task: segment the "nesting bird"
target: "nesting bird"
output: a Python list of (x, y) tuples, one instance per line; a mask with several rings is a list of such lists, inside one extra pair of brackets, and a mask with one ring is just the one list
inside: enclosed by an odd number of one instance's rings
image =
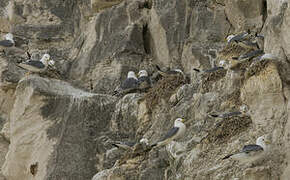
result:
[(127, 78), (123, 81), (119, 87), (118, 86), (114, 92), (114, 95), (119, 95), (124, 94), (131, 93), (137, 90), (138, 88), (138, 80), (136, 76), (135, 72), (131, 71), (129, 71), (127, 75)]
[(195, 68), (193, 68), (193, 70), (199, 73), (209, 73), (214, 72), (225, 69), (223, 66), (217, 66), (209, 69), (203, 70), (202, 70)]
[(140, 70), (138, 74), (138, 89), (142, 91), (145, 91), (149, 89), (150, 87), (151, 89), (151, 81), (149, 75), (148, 77), (148, 72), (145, 70)]
[(183, 77), (185, 76), (183, 72), (181, 71), (183, 70), (177, 69), (171, 69), (173, 70), (168, 69), (164, 71), (162, 70), (161, 69), (157, 64), (156, 66), (155, 66), (159, 74), (164, 77), (171, 76), (182, 75)]
[[(126, 150), (132, 150), (133, 148), (137, 143), (137, 142), (123, 142), (120, 141), (112, 143), (112, 145), (118, 148)], [(148, 144), (148, 139), (144, 138), (142, 138), (139, 142), (141, 144), (149, 145)]]
[(249, 29), (247, 32), (243, 32), (236, 35), (229, 35), (227, 38), (227, 42), (230, 43), (234, 42), (238, 43), (243, 41), (247, 39), (250, 35), (251, 33)]
[(37, 73), (42, 72), (46, 70), (49, 64), (50, 56), (49, 54), (44, 54), (42, 58), (39, 61), (35, 60), (28, 60), (24, 62), (18, 64), (18, 66), (29, 71), (30, 72), (32, 72)]
[(241, 107), (240, 105), (240, 109), (239, 111), (229, 112), (224, 113), (220, 114), (211, 114), (208, 116), (215, 118), (222, 118), (222, 119), (231, 117), (236, 116), (243, 116), (247, 115), (248, 110), (248, 106), (244, 105), (242, 105)]
[(238, 57), (232, 57), (232, 59), (241, 61), (244, 60), (250, 60), (256, 57), (261, 56), (265, 53), (264, 52), (263, 50), (254, 50), (252, 51), (251, 51), (247, 53), (243, 54)]
[(13, 39), (13, 34), (9, 33), (4, 36), (5, 38), (5, 40), (0, 41), (0, 46), (4, 47), (8, 48), (6, 47), (11, 47), (15, 45), (15, 43)]
[(172, 141), (176, 140), (180, 138), (184, 135), (186, 131), (186, 127), (184, 123), (184, 119), (180, 118), (178, 118), (175, 120), (174, 127), (170, 129), (167, 133), (160, 141), (156, 143), (151, 145), (151, 147), (157, 146), (157, 147), (166, 145), (170, 143)]
[(245, 145), (240, 152), (234, 153), (226, 156), (221, 160), (224, 160), (230, 158), (236, 160), (237, 160), (243, 163), (247, 162), (254, 161), (262, 157), (267, 149), (267, 144), (270, 144), (270, 142), (266, 140), (265, 136), (262, 136), (258, 138), (257, 137), (256, 144)]

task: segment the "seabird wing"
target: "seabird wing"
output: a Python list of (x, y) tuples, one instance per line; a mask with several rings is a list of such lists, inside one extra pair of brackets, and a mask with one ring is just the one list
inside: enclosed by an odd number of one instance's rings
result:
[(258, 56), (264, 54), (264, 51), (262, 50), (255, 50), (250, 52), (249, 52), (241, 56), (241, 59), (246, 59), (246, 58), (250, 59)]
[(167, 133), (161, 140), (161, 142), (171, 138), (175, 135), (176, 135), (179, 129), (179, 127), (174, 127), (170, 129)]
[(21, 64), (31, 66), (36, 68), (41, 69), (45, 68), (45, 66), (41, 61), (29, 60), (25, 62), (20, 64), (21, 67)]
[(234, 112), (225, 113), (221, 116), (224, 118), (232, 117), (233, 116), (237, 116), (243, 113), (240, 113), (242, 112), (236, 111)]
[(143, 76), (139, 78), (138, 77), (138, 82), (139, 86), (138, 84), (138, 89), (142, 89), (140, 90), (145, 89), (152, 87), (151, 86), (151, 81), (149, 77), (147, 76)]
[(0, 46), (7, 47), (11, 47), (15, 44), (8, 40), (3, 40), (1, 41), (0, 42)]
[(255, 144), (251, 144), (249, 145), (245, 145), (242, 150), (242, 152), (247, 153), (254, 152), (263, 151), (263, 148), (260, 146)]
[(122, 90), (131, 89), (137, 88), (138, 84), (138, 80), (133, 78), (128, 78), (124, 81), (123, 82), (120, 87)]
[(248, 32), (244, 32), (239, 34), (238, 34), (232, 38), (229, 42), (229, 43), (234, 42), (232, 41), (238, 42), (244, 39), (248, 34)]
[(224, 69), (223, 67), (216, 67), (203, 71), (208, 73), (213, 72)]

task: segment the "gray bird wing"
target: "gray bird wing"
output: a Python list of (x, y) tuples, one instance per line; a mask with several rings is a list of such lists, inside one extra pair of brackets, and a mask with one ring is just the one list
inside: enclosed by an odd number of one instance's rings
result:
[(249, 145), (245, 145), (242, 150), (241, 152), (248, 153), (252, 152), (263, 151), (263, 148), (260, 146), (255, 144), (251, 144)]
[(149, 77), (147, 76), (143, 76), (139, 78), (138, 79), (138, 88), (141, 89), (146, 89), (151, 87), (151, 81)]
[(35, 67), (39, 69), (41, 69), (45, 68), (45, 66), (41, 61), (29, 60), (23, 63), (20, 64), (23, 64)]
[(120, 87), (122, 90), (131, 89), (137, 88), (138, 86), (138, 80), (137, 80), (133, 78), (128, 78), (124, 81), (123, 82)]
[(178, 127), (174, 127), (170, 129), (167, 133), (160, 141), (160, 142), (165, 141), (165, 140), (170, 138), (174, 136), (176, 133), (177, 135), (177, 133), (179, 129)]
[(233, 116), (236, 116), (242, 114), (241, 112), (237, 111), (235, 112), (231, 112), (222, 114), (221, 117), (226, 118)]
[(15, 44), (8, 40), (3, 40), (1, 41), (0, 42), (0, 46), (7, 47), (11, 47)]
[(237, 41), (238, 42), (243, 40), (248, 34), (247, 32), (242, 32), (244, 33), (241, 33), (233, 37), (229, 42), (230, 43), (234, 41)]
[(240, 59), (252, 58), (260, 55), (264, 54), (264, 51), (262, 50), (254, 50), (256, 51), (252, 51), (245, 54), (240, 57)]
[(224, 69), (223, 67), (216, 67), (206, 70), (203, 71), (208, 73), (213, 72)]

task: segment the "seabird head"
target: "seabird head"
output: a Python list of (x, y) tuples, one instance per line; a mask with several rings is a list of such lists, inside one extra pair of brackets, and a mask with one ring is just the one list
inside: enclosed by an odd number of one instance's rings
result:
[(173, 69), (173, 71), (178, 72), (182, 74), (184, 74), (182, 70), (180, 69)]
[(55, 65), (55, 61), (51, 59), (48, 61), (48, 63), (50, 66), (54, 66)]
[(229, 67), (229, 63), (224, 60), (222, 60), (219, 62), (219, 66), (224, 68), (227, 69)]
[(142, 138), (140, 141), (140, 143), (148, 145), (149, 143), (148, 139), (146, 138)]
[(11, 41), (13, 43), (14, 43), (13, 36), (13, 34), (11, 33), (9, 33), (5, 35), (5, 39)]
[(175, 121), (174, 126), (177, 126), (178, 128), (179, 125), (184, 123), (185, 121), (185, 120), (181, 118), (177, 118)]
[(234, 37), (236, 36), (234, 35), (230, 35), (226, 38), (227, 42), (231, 42), (229, 41)]
[(40, 61), (46, 65), (48, 65), (50, 57), (50, 55), (48, 54), (44, 54)]
[(140, 70), (138, 74), (139, 77), (144, 77), (142, 76), (147, 77), (148, 77), (148, 72), (145, 70)]
[(266, 148), (266, 144), (270, 144), (271, 143), (267, 140), (266, 139), (265, 134), (264, 136), (258, 137), (256, 141), (256, 144), (260, 146), (264, 149)]
[(132, 78), (137, 79), (136, 75), (134, 71), (129, 71), (127, 77), (128, 78)]
[(247, 105), (243, 104), (245, 105), (241, 105), (240, 107), (240, 111), (244, 113), (248, 111), (249, 110)]

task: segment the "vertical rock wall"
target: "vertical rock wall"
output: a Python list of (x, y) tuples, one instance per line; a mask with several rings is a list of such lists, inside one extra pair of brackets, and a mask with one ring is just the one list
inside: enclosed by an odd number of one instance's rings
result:
[[(0, 5), (0, 36), (10, 31), (15, 35), (16, 47), (22, 52), (9, 50), (7, 55), (0, 55), (0, 126), (2, 130), (0, 161), (3, 165), (2, 172), (7, 180), (20, 179), (113, 179), (228, 179), (288, 179), (290, 171), (289, 164), (289, 138), (290, 134), (289, 115), (289, 60), (290, 56), (289, 7), (290, 0), (214, 0), (118, 0), (114, 1), (100, 0), (39, 0), (1, 0)], [(192, 68), (208, 69), (217, 65), (220, 51), (225, 47), (227, 35), (247, 30), (248, 28), (265, 36), (264, 49), (266, 53), (274, 53), (278, 58), (273, 62), (268, 63), (257, 72), (247, 77), (243, 76), (243, 71), (226, 71), (213, 79), (200, 78)], [(124, 80), (129, 70), (137, 71), (145, 68), (151, 76), (155, 70), (153, 64), (182, 69), (190, 79), (190, 83), (177, 88), (171, 97), (162, 98), (150, 112), (144, 94), (130, 94), (120, 98), (110, 96), (120, 81)], [(170, 128), (177, 117), (184, 117), (187, 121), (187, 132), (184, 138), (161, 149), (139, 154), (127, 154), (112, 147), (110, 142), (116, 140), (137, 140), (144, 136), (152, 142), (160, 137)], [(264, 159), (250, 167), (231, 161), (220, 161), (222, 157), (240, 148), (245, 144), (254, 143), (256, 138), (266, 133), (272, 141), (271, 150), (268, 155), (269, 159)], [(49, 53), (56, 62), (56, 66), (63, 78), (59, 80), (51, 78), (34, 76), (24, 77), (25, 72), (14, 64), (26, 59), (26, 50), (36, 56)], [(231, 119), (227, 122), (221, 122), (208, 117), (209, 113), (235, 110), (242, 104), (248, 105), (250, 110), (250, 119)], [(229, 135), (225, 135), (220, 127), (230, 127), (235, 130)], [(4, 162), (4, 155), (9, 143), (9, 149)], [(242, 125), (236, 124), (242, 120)]]

